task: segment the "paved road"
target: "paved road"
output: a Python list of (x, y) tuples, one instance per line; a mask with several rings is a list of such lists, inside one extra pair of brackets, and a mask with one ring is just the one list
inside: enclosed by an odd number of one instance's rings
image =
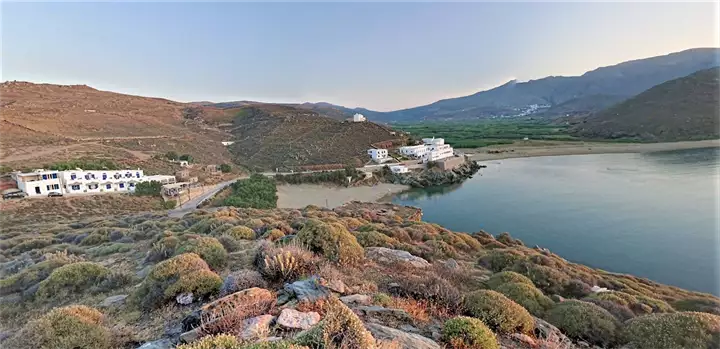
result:
[(186, 202), (180, 206), (167, 212), (170, 217), (181, 217), (190, 212), (196, 210), (198, 206), (206, 200), (212, 197), (216, 194), (221, 190), (238, 180), (247, 177), (239, 177), (232, 180), (226, 181), (215, 185), (211, 190), (200, 195)]

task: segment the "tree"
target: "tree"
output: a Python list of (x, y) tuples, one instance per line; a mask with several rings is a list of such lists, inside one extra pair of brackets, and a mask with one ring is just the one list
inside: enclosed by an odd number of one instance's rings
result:
[(178, 160), (178, 155), (177, 153), (173, 151), (170, 151), (165, 154), (165, 157), (170, 160)]
[(193, 157), (191, 155), (187, 154), (184, 154), (179, 157), (179, 160), (191, 162), (193, 162)]
[(228, 164), (224, 163), (219, 166), (221, 172), (226, 173), (230, 173), (232, 170), (231, 166)]
[(155, 181), (151, 181), (149, 182), (141, 182), (137, 184), (135, 189), (134, 194), (140, 196), (161, 196), (162, 183)]

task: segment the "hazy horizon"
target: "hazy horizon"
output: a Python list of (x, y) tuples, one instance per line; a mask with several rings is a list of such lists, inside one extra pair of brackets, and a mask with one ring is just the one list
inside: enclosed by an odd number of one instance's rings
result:
[(701, 47), (719, 47), (717, 3), (546, 3), (453, 3), (282, 3), (9, 3), (0, 4), (2, 19), (2, 81), (20, 80), (39, 83), (83, 84), (102, 90), (187, 102), (204, 101), (221, 102), (243, 100), (276, 103), (326, 102), (339, 105), (386, 111), (425, 105), (441, 99), (468, 95), (504, 84), (511, 80), (526, 81), (551, 76), (577, 76), (596, 68)]

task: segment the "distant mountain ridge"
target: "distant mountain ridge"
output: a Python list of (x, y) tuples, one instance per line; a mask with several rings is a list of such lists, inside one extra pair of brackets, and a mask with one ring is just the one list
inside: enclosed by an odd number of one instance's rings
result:
[[(551, 76), (525, 82), (513, 80), (495, 88), (466, 96), (441, 100), (427, 105), (388, 112), (380, 112), (362, 108), (349, 108), (324, 102), (317, 103), (287, 104), (288, 105), (315, 111), (323, 115), (338, 119), (350, 117), (355, 113), (361, 113), (374, 122), (411, 122), (427, 120), (467, 120), (506, 116), (528, 115), (531, 111), (542, 117), (551, 117), (592, 113), (609, 107), (664, 82), (682, 77), (704, 69), (720, 66), (720, 48), (695, 48), (660, 56), (633, 60), (595, 69), (578, 76)], [(239, 104), (243, 102), (214, 103), (212, 106), (221, 108)]]
[(605, 110), (593, 114), (583, 119), (570, 130), (576, 135), (585, 138), (599, 138), (608, 139), (627, 138), (644, 141), (672, 141), (716, 138), (720, 138), (718, 107), (720, 100), (720, 68), (711, 68), (660, 84), (638, 95)]

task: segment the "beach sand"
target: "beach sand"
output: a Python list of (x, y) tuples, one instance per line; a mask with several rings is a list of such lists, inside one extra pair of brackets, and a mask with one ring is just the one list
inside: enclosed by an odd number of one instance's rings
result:
[(383, 183), (373, 186), (364, 186), (344, 188), (345, 187), (334, 187), (319, 185), (304, 184), (300, 185), (277, 185), (278, 205), (279, 208), (302, 208), (308, 205), (313, 205), (332, 208), (340, 206), (347, 202), (354, 201), (372, 202), (377, 201), (389, 195), (401, 192), (410, 188), (409, 186)]
[[(587, 142), (554, 142), (532, 141), (520, 141), (512, 144), (473, 149), (459, 149), (457, 150), (471, 156), (473, 160), (479, 161), (526, 157), (547, 156), (592, 154), (617, 153), (637, 153), (715, 147), (720, 147), (720, 140), (703, 140), (697, 141), (658, 143), (609, 143)], [(499, 153), (488, 153), (491, 151), (502, 151)]]

